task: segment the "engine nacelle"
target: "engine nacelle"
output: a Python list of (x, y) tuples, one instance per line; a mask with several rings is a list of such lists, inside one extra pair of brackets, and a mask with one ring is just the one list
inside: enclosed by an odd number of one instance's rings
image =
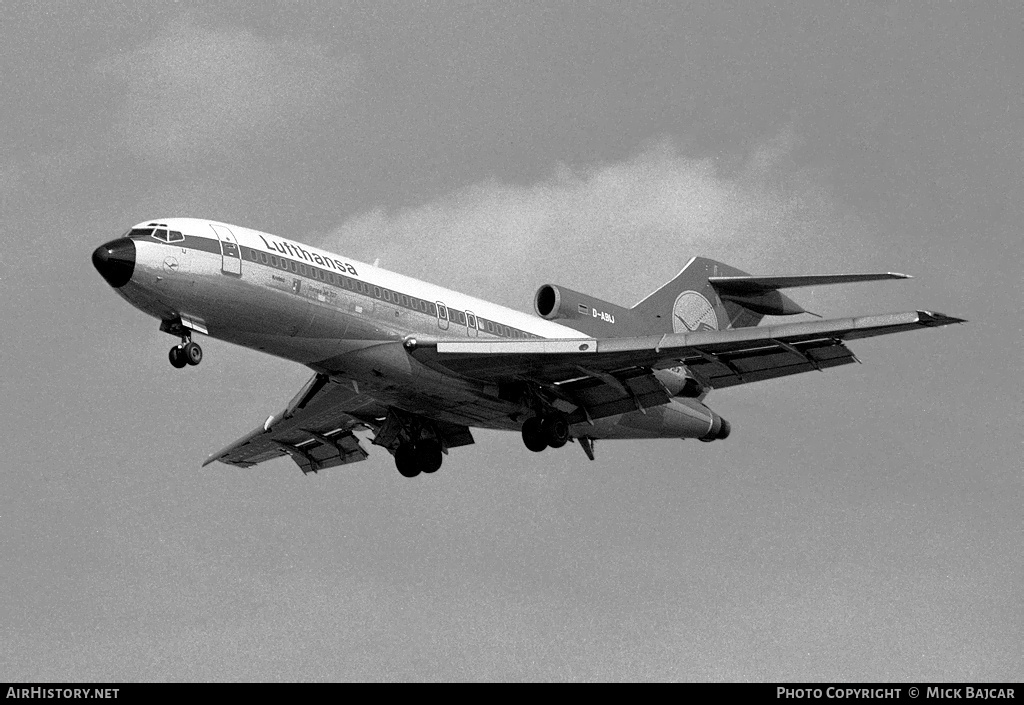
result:
[(563, 324), (586, 334), (598, 337), (611, 337), (635, 334), (631, 329), (634, 315), (630, 310), (559, 285), (545, 284), (538, 289), (534, 298), (535, 312), (543, 318), (550, 320), (560, 320)]

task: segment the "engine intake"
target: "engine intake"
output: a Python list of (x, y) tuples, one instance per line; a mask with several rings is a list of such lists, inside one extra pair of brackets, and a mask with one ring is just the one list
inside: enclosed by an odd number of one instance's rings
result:
[(561, 301), (561, 293), (558, 287), (549, 284), (545, 284), (538, 289), (536, 293), (534, 303), (536, 312), (542, 317), (551, 320), (559, 317)]

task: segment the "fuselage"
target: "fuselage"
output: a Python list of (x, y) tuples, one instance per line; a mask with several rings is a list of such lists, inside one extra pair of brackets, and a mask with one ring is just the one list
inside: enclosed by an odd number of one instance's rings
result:
[(583, 338), (583, 333), (559, 324), (291, 240), (237, 226), (189, 218), (153, 220), (137, 225), (126, 235), (135, 245), (135, 266), (130, 280), (116, 290), (135, 306), (163, 321), (180, 318), (208, 335), (308, 365), (381, 341), (393, 341), (417, 334), (439, 337), (526, 338)]
[[(497, 339), (588, 338), (585, 334), (570, 327), (285, 238), (229, 224), (194, 218), (172, 218), (140, 222), (121, 238), (98, 248), (92, 257), (95, 266), (120, 295), (136, 307), (160, 320), (167, 332), (193, 331), (300, 363), (334, 378), (348, 378), (372, 391), (381, 404), (376, 413), (385, 413), (389, 406), (468, 426), (519, 430), (523, 417), (480, 385), (429, 370), (408, 359), (378, 353), (396, 346), (382, 346), (412, 337)], [(592, 438), (698, 437), (707, 424), (703, 408), (694, 417), (693, 402), (677, 400), (646, 413), (633, 412), (595, 420), (579, 431)]]

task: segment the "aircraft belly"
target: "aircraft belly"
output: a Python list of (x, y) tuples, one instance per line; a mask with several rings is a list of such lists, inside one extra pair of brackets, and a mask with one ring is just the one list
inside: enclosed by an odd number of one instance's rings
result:
[[(446, 375), (423, 365), (408, 354), (401, 342), (374, 340), (350, 340), (340, 341), (348, 350), (309, 364), (312, 369), (325, 374), (355, 381), (362, 393), (371, 396), (387, 406), (393, 406), (413, 414), (466, 426), (506, 428), (518, 428), (509, 416), (521, 410), (519, 406), (486, 394), (482, 385), (450, 375)], [(321, 351), (325, 350), (321, 342)]]

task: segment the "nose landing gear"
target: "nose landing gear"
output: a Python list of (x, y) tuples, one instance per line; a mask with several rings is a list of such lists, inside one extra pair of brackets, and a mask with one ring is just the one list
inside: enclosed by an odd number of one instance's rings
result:
[(168, 355), (170, 363), (173, 367), (180, 369), (188, 365), (197, 365), (201, 362), (203, 355), (202, 349), (198, 344), (191, 341), (190, 337), (186, 337), (180, 344), (171, 348)]

